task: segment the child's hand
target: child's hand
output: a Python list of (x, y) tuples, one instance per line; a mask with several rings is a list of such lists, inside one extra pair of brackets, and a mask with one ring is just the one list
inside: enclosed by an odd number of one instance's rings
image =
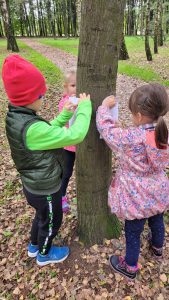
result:
[(69, 100), (67, 100), (64, 105), (64, 109), (68, 110), (66, 111), (74, 112), (75, 108), (76, 110), (77, 105), (75, 105)]
[(85, 100), (90, 100), (90, 95), (88, 94), (87, 96), (86, 93), (83, 93), (78, 96), (80, 96), (78, 104), (81, 102), (83, 102)]
[(107, 97), (103, 100), (102, 105), (109, 108), (113, 108), (116, 104), (116, 101), (114, 96), (112, 95)]

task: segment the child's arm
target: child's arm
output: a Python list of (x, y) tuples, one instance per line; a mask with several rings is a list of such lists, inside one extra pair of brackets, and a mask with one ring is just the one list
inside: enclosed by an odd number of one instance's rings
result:
[(43, 121), (39, 121), (31, 125), (28, 129), (26, 133), (26, 143), (27, 147), (31, 150), (46, 150), (59, 148), (63, 148), (64, 146), (68, 146), (78, 144), (83, 141), (87, 133), (90, 123), (92, 109), (90, 100), (86, 99), (79, 103), (75, 121), (73, 125), (69, 128), (64, 127), (60, 127), (60, 122), (56, 121), (55, 125), (51, 124), (51, 126)]
[(113, 118), (108, 107), (102, 105), (102, 106), (99, 107), (97, 112), (96, 119), (97, 128), (101, 136), (112, 150), (121, 150), (127, 145), (132, 144), (137, 144), (141, 142), (142, 142), (143, 138), (142, 134), (140, 134), (140, 129), (138, 128), (124, 129), (117, 127), (115, 121), (114, 123)]
[(69, 97), (63, 96), (59, 102), (58, 108), (59, 112), (60, 113), (63, 109), (65, 102), (68, 98)]
[(68, 121), (72, 118), (74, 112), (70, 111), (67, 110), (63, 108), (63, 109), (59, 115), (49, 123), (53, 126), (57, 126), (62, 127), (66, 125)]
[[(62, 98), (59, 103), (59, 110), (60, 114), (53, 120), (50, 123), (54, 126), (58, 126), (62, 127), (65, 126), (72, 117), (76, 108), (77, 108), (77, 105), (75, 105), (71, 102), (67, 96), (66, 96)], [(64, 108), (66, 108), (70, 106), (71, 104), (72, 108), (71, 111)], [(67, 127), (69, 127), (68, 125)]]

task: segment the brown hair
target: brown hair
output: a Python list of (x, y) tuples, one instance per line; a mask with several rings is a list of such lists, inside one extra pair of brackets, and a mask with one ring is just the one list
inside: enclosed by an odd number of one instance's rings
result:
[(148, 84), (140, 87), (135, 90), (131, 95), (129, 99), (129, 108), (132, 113), (135, 114), (139, 112), (143, 115), (151, 118), (153, 123), (154, 122), (158, 122), (155, 128), (155, 138), (156, 144), (158, 148), (164, 148), (168, 143), (168, 129), (163, 117), (169, 110), (169, 98), (167, 93), (164, 87), (159, 84)]

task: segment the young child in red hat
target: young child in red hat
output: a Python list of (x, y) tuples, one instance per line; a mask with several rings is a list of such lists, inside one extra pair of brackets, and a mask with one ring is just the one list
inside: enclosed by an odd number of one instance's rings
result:
[(31, 230), (31, 238), (28, 247), (28, 257), (35, 257), (38, 265), (43, 266), (52, 263), (57, 263), (66, 259), (69, 254), (69, 247), (57, 247), (52, 244), (52, 239), (56, 236), (62, 221), (62, 197), (60, 189), (63, 171), (62, 147), (82, 142), (86, 135), (89, 127), (91, 116), (91, 105), (90, 96), (85, 94), (80, 94), (80, 97), (77, 109), (76, 120), (70, 128), (63, 127), (72, 116), (74, 111), (74, 106), (69, 100), (65, 103), (63, 111), (53, 120), (49, 122), (40, 117), (37, 113), (41, 106), (43, 101), (43, 97), (47, 90), (44, 77), (36, 67), (32, 64), (18, 55), (11, 55), (5, 59), (2, 70), (2, 77), (7, 95), (10, 103), (6, 118), (6, 132), (11, 151), (11, 154), (22, 181), (24, 193), (28, 202), (36, 211)]

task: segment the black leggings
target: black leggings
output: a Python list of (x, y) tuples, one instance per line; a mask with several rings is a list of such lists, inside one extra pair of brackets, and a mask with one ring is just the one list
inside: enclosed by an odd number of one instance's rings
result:
[(66, 194), (66, 192), (70, 177), (72, 176), (73, 170), (75, 159), (75, 152), (71, 152), (71, 151), (64, 150), (64, 170), (63, 174), (61, 190), (62, 194), (62, 196), (65, 196)]
[(32, 223), (31, 234), (31, 243), (34, 245), (38, 245), (39, 247), (39, 252), (42, 254), (47, 254), (51, 246), (53, 238), (56, 236), (61, 225), (62, 221), (62, 210), (61, 191), (59, 191), (53, 194), (49, 195), (36, 195), (29, 192), (24, 188), (23, 189), (24, 193), (28, 202), (36, 211), (34, 219)]

